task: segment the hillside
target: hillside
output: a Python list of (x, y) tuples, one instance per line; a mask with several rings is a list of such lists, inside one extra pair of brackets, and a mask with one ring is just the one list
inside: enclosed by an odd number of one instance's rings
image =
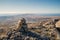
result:
[[(59, 27), (56, 27), (60, 25), (60, 24), (57, 23), (60, 23), (59, 19), (60, 21), (60, 17), (58, 16), (40, 16), (34, 15), (30, 14), (32, 15), (24, 14), (24, 15), (20, 15), (8, 16), (0, 16), (0, 40), (60, 40), (60, 31), (57, 29), (60, 29)], [(56, 26), (56, 24), (57, 24), (57, 25)]]

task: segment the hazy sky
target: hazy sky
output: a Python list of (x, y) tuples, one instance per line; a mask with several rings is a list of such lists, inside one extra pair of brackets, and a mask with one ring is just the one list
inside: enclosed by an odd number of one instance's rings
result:
[(0, 0), (0, 14), (13, 13), (60, 13), (60, 0)]

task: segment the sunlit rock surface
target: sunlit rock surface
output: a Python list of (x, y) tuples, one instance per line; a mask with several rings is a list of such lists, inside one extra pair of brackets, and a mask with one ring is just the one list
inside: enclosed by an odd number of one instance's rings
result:
[[(18, 24), (16, 28), (13, 29), (13, 28), (6, 29), (7, 31), (3, 32), (3, 30), (1, 28), (0, 33), (5, 33), (4, 35), (3, 34), (2, 35), (0, 34), (0, 40), (60, 40), (59, 38), (60, 38), (58, 35), (60, 35), (56, 28), (55, 28), (55, 25), (54, 23), (53, 20), (49, 20), (45, 22), (33, 23), (32, 24), (31, 23), (29, 27), (28, 26), (30, 24), (26, 23), (26, 19), (25, 18), (22, 18), (21, 20), (18, 21)], [(56, 22), (56, 24), (58, 25), (57, 23), (59, 23), (60, 21)], [(31, 26), (31, 27), (30, 27)], [(5, 29), (4, 30), (5, 30)], [(6, 32), (6, 33), (5, 32)]]
[(56, 21), (56, 24), (55, 24), (57, 28), (60, 28), (60, 19), (57, 23)]

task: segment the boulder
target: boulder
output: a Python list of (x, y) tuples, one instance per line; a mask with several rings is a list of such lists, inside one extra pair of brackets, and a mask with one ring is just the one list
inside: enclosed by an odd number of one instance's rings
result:
[(60, 20), (58, 21), (57, 21), (55, 25), (56, 25), (56, 28), (60, 28)]

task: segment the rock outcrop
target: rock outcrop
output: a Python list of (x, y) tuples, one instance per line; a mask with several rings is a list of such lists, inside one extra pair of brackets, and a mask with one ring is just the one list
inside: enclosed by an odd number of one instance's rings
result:
[(26, 21), (23, 17), (21, 20), (19, 20), (17, 28), (17, 31), (27, 31), (28, 30)]
[[(17, 29), (11, 32), (9, 31), (7, 40), (8, 39), (12, 40), (12, 39), (16, 40), (20, 40), (25, 39), (23, 37), (25, 36), (21, 34), (26, 34), (26, 33), (28, 30), (27, 26), (26, 21), (23, 17), (21, 20), (19, 20), (18, 24)], [(21, 37), (22, 37), (22, 38), (21, 39)]]
[[(32, 29), (28, 29), (28, 26), (25, 19), (23, 18), (20, 20), (19, 20), (18, 24), (16, 28), (17, 29), (15, 29), (8, 31), (6, 35), (8, 36), (0, 39), (3, 40), (55, 40), (57, 36), (56, 33), (57, 35), (55, 25), (53, 21), (47, 21), (47, 22), (43, 24), (43, 22), (41, 25), (37, 25), (39, 26)], [(60, 24), (58, 20), (56, 23), (56, 24), (59, 23)]]

